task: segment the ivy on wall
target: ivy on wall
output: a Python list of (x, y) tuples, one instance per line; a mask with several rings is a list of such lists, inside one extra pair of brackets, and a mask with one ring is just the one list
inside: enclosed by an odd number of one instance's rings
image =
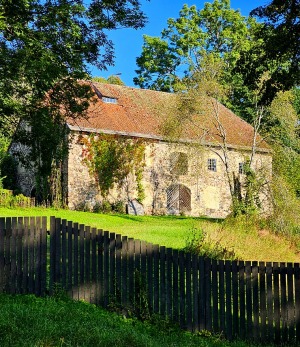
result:
[(142, 184), (143, 170), (145, 164), (144, 160), (145, 146), (144, 142), (140, 139), (131, 138), (133, 139), (123, 138), (119, 136), (103, 134), (97, 135), (93, 134), (86, 138), (82, 138), (82, 142), (85, 146), (85, 154), (84, 163), (88, 166), (90, 173), (94, 175), (99, 186), (103, 197), (106, 198), (110, 189), (114, 187), (115, 184), (120, 187), (124, 182), (124, 181), (130, 174), (134, 174), (135, 176), (137, 188), (137, 199), (140, 203), (145, 197), (144, 189)]

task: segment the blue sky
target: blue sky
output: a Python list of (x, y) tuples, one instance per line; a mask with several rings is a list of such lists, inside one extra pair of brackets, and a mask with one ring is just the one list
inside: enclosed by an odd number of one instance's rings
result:
[[(152, 36), (159, 36), (163, 28), (167, 27), (167, 19), (171, 17), (174, 18), (178, 18), (180, 10), (186, 2), (189, 6), (196, 5), (199, 9), (203, 8), (205, 2), (211, 2), (212, 0), (201, 1), (167, 0), (151, 0), (150, 2), (146, 0), (141, 0), (142, 8), (148, 18), (148, 23), (144, 28), (139, 30), (129, 29), (120, 29), (110, 32), (108, 37), (113, 41), (115, 48), (115, 66), (109, 67), (107, 71), (100, 71), (94, 68), (90, 69), (93, 76), (100, 76), (107, 77), (114, 74), (120, 74), (121, 78), (127, 86), (134, 86), (133, 79), (136, 75), (135, 70), (137, 69), (136, 64), (136, 58), (141, 54), (144, 34)], [(247, 16), (252, 9), (264, 5), (271, 1), (265, 0), (231, 0), (231, 7), (234, 9), (239, 9), (243, 16)]]

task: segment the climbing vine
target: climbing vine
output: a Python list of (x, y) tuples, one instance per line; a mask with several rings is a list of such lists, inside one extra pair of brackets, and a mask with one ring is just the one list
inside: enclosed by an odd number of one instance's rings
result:
[(106, 198), (110, 189), (114, 187), (115, 184), (120, 187), (124, 182), (124, 181), (130, 174), (134, 174), (135, 176), (137, 188), (137, 200), (142, 201), (145, 196), (144, 189), (142, 183), (142, 176), (144, 165), (145, 165), (144, 161), (145, 143), (140, 139), (128, 139), (113, 135), (101, 134), (99, 135), (91, 135), (87, 138), (82, 139), (84, 146), (84, 160), (90, 171), (90, 173), (94, 175), (101, 190), (102, 197)]

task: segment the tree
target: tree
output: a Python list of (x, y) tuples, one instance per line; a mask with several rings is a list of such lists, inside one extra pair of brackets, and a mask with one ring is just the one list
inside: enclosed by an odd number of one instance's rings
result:
[(256, 16), (264, 21), (263, 24), (256, 33), (256, 41), (261, 41), (260, 50), (256, 49), (256, 55), (252, 54), (252, 59), (247, 59), (241, 61), (239, 65), (244, 67), (248, 72), (248, 79), (245, 83), (249, 84), (258, 78), (262, 71), (270, 71), (271, 77), (267, 84), (266, 92), (263, 99), (266, 102), (270, 104), (278, 91), (283, 90), (289, 90), (298, 85), (300, 81), (300, 38), (299, 34), (300, 30), (300, 0), (273, 0), (267, 5), (258, 7), (251, 12), (251, 16)]
[[(0, 6), (0, 126), (9, 134), (13, 123), (13, 130), (19, 125), (15, 140), (26, 144), (30, 150), (27, 154), (26, 162), (34, 164), (40, 182), (37, 189), (43, 192), (43, 198), (49, 197), (49, 179), (51, 172), (58, 164), (66, 150), (64, 121), (66, 117), (82, 117), (88, 106), (92, 93), (89, 85), (83, 84), (77, 81), (88, 76), (90, 63), (101, 69), (113, 64), (113, 44), (108, 36), (108, 32), (119, 27), (129, 27), (138, 28), (143, 26), (146, 18), (140, 9), (140, 0), (111, 0), (105, 1), (93, 0), (87, 5), (81, 0), (2, 0)], [(29, 126), (30, 131), (23, 126), (24, 122)]]
[(119, 85), (124, 86), (125, 84), (118, 75), (111, 75), (106, 79), (103, 77), (94, 77), (93, 76), (92, 81), (102, 83), (107, 83)]
[[(201, 64), (201, 69), (193, 74), (190, 78), (185, 80), (186, 87), (185, 91), (176, 93), (177, 97), (177, 103), (176, 110), (172, 109), (171, 112), (164, 125), (165, 135), (175, 141), (185, 137), (185, 132), (195, 134), (195, 138), (191, 146), (200, 153), (201, 148), (207, 148), (218, 156), (224, 168), (224, 172), (231, 198), (233, 214), (246, 214), (257, 212), (261, 209), (261, 198), (270, 192), (266, 188), (270, 179), (270, 168), (263, 165), (257, 165), (257, 149), (262, 139), (258, 134), (261, 129), (262, 123), (262, 119), (266, 116), (267, 110), (259, 106), (255, 98), (252, 100), (253, 104), (253, 113), (255, 113), (251, 150), (245, 158), (243, 167), (244, 179), (240, 179), (233, 168), (235, 159), (232, 156), (230, 143), (228, 139), (227, 128), (221, 113), (221, 100), (226, 100), (229, 89), (222, 84), (222, 80), (224, 72), (224, 63), (217, 59), (214, 54), (209, 54), (203, 57)], [(257, 87), (257, 92), (252, 94), (259, 98), (261, 88), (265, 87), (262, 82)], [(269, 209), (265, 206), (265, 211)]]
[[(249, 49), (251, 43), (252, 31), (258, 25), (254, 19), (243, 17), (240, 12), (230, 9), (230, 0), (215, 0), (211, 3), (207, 2), (202, 10), (198, 10), (195, 5), (192, 6), (184, 5), (177, 19), (169, 18), (167, 28), (163, 30), (160, 37), (156, 37), (144, 36), (144, 43), (141, 55), (137, 59), (138, 70), (136, 70), (137, 76), (133, 82), (143, 88), (147, 88), (165, 91), (177, 91), (185, 88), (184, 78), (189, 77), (196, 71), (200, 69), (202, 59), (205, 54), (213, 54), (224, 62), (228, 75), (239, 58), (241, 50)], [(222, 76), (228, 78), (229, 76)]]

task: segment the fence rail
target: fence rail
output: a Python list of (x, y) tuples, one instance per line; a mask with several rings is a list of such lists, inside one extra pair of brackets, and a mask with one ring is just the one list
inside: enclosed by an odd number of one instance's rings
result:
[(212, 260), (169, 248), (148, 243), (105, 231), (52, 217), (50, 219), (50, 229), (47, 233), (47, 221), (45, 217), (19, 218), (0, 218), (0, 292), (17, 293), (33, 293), (37, 295), (51, 294), (57, 285), (65, 289), (73, 299), (80, 299), (106, 307), (113, 305), (133, 310), (142, 317), (152, 313), (157, 313), (179, 323), (182, 328), (192, 331), (206, 330), (223, 334), (230, 340), (236, 338), (265, 342), (300, 342), (300, 264), (239, 261)]

